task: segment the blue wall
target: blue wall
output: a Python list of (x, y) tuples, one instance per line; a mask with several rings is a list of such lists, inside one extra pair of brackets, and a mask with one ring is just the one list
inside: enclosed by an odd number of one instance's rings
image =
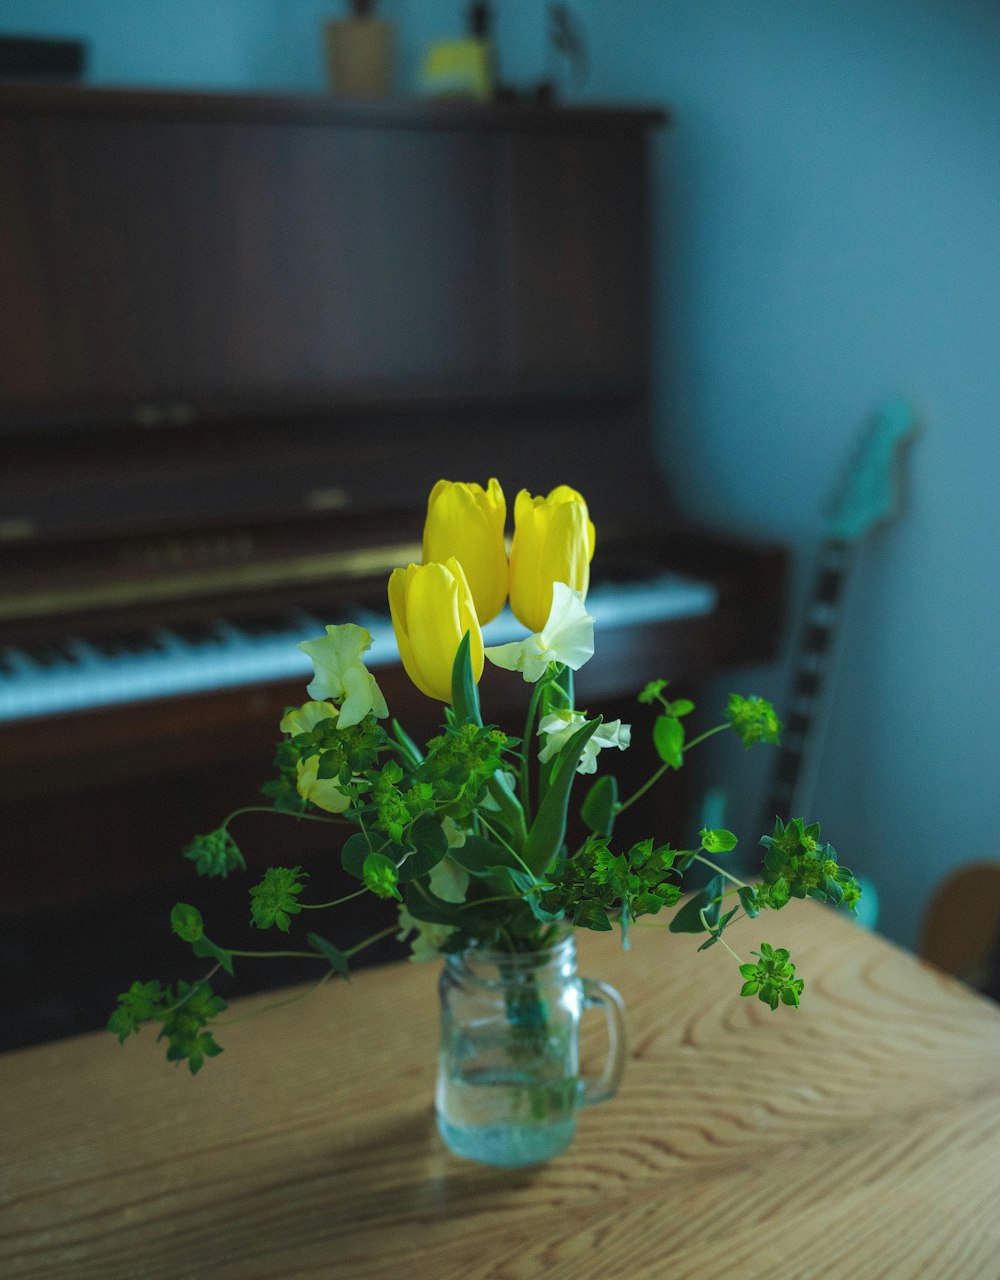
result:
[[(784, 539), (798, 552), (800, 592), (819, 536), (822, 511), (869, 409), (887, 395), (906, 394), (921, 406), (927, 429), (908, 459), (907, 501), (902, 521), (875, 536), (864, 559), (815, 809), (842, 857), (881, 887), (883, 930), (912, 947), (927, 888), (962, 861), (999, 855), (991, 824), (1000, 757), (994, 725), (1000, 628), (997, 606), (1000, 343), (1000, 6), (987, 0), (883, 0), (877, 5), (771, 0), (577, 0), (574, 8), (589, 30), (594, 68), (587, 98), (671, 104), (676, 123), (656, 139), (657, 415), (664, 463), (683, 507), (724, 527)], [(0, 0), (0, 30), (87, 35), (92, 39), (91, 80), (101, 83), (316, 90), (323, 87), (318, 25), (343, 11), (341, 4), (300, 0)], [(386, 0), (382, 8), (400, 30), (400, 89), (411, 89), (426, 41), (458, 32), (466, 5), (455, 0)], [(501, 64), (511, 81), (531, 83), (546, 67), (544, 6), (531, 0), (501, 0), (497, 32)], [(733, 825), (749, 822), (763, 761), (720, 751), (709, 766), (733, 794)], [(780, 700), (787, 681), (782, 665), (734, 680)]]

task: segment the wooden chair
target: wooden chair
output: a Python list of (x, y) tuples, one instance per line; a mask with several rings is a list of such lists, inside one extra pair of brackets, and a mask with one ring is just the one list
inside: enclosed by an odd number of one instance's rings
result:
[(995, 999), (1000, 1000), (1000, 862), (983, 861), (966, 865), (950, 875), (940, 884), (931, 899), (923, 918), (919, 948), (921, 957)]

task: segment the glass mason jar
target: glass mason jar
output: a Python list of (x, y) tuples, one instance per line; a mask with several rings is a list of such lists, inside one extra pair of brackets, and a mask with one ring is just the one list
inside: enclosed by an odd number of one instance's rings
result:
[[(436, 1095), (437, 1124), (445, 1144), (457, 1155), (495, 1166), (514, 1167), (545, 1161), (566, 1149), (575, 1134), (577, 1108), (610, 1099), (619, 1085), (625, 1062), (624, 1006), (620, 994), (605, 983), (577, 976), (575, 941), (571, 931), (561, 935), (547, 950), (531, 953), (506, 953), (473, 948), (447, 957), (440, 982), (441, 1038)], [(582, 1079), (579, 1072), (579, 1028), (583, 1011), (596, 1008), (604, 1010), (610, 1044), (603, 1072), (597, 1079)]]

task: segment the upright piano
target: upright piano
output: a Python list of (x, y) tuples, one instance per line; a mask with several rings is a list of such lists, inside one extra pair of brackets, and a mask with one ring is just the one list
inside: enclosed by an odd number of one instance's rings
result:
[[(589, 605), (597, 620), (597, 654), (578, 679), (579, 701), (619, 716), (646, 680), (662, 675), (688, 690), (707, 676), (770, 657), (780, 634), (786, 581), (784, 550), (735, 539), (680, 520), (650, 426), (650, 145), (667, 118), (657, 110), (437, 103), (345, 104), (321, 98), (8, 86), (0, 90), (0, 825), (7, 984), (63, 955), (61, 976), (14, 1020), (13, 1043), (88, 1026), (82, 992), (67, 997), (66, 970), (102, 950), (143, 959), (143, 939), (164, 930), (158, 886), (173, 894), (180, 846), (240, 804), (255, 804), (284, 707), (304, 701), (310, 664), (295, 646), (334, 621), (359, 620), (373, 632), (372, 663), (394, 714), (417, 734), (433, 731), (441, 714), (401, 673), (388, 622), (384, 584), (391, 568), (417, 559), (426, 493), (437, 478), (500, 480), (508, 496), (569, 482), (587, 496), (599, 535)], [(301, 831), (264, 819), (242, 838), (252, 861), (333, 857)], [(491, 718), (506, 723), (527, 701), (518, 679), (490, 672), (484, 697)], [(88, 971), (86, 992), (116, 995), (120, 974), (111, 960)], [(511, 618), (491, 624), (496, 643), (515, 635)], [(676, 785), (671, 804), (682, 813), (687, 798)]]

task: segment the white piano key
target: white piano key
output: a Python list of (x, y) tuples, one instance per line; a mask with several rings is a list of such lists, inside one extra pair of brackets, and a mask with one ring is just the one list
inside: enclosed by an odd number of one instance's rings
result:
[[(106, 642), (100, 645), (76, 640), (67, 643), (65, 656), (47, 649), (42, 663), (22, 649), (5, 650), (0, 676), (0, 721), (228, 688), (259, 682), (312, 677), (312, 661), (297, 647), (299, 642), (325, 635), (325, 622), (305, 612), (289, 615), (287, 625), (271, 632), (240, 629), (239, 625), (221, 620), (188, 637), (163, 628), (152, 633), (141, 650), (130, 645), (117, 652)], [(716, 603), (716, 591), (711, 585), (668, 575), (641, 583), (598, 584), (590, 593), (586, 602), (597, 632), (623, 625), (640, 625), (711, 613)], [(398, 652), (389, 616), (358, 608), (350, 618), (369, 630), (373, 641), (364, 658), (373, 670), (398, 662)], [(524, 637), (525, 631), (507, 608), (483, 630), (487, 645), (498, 645)]]

